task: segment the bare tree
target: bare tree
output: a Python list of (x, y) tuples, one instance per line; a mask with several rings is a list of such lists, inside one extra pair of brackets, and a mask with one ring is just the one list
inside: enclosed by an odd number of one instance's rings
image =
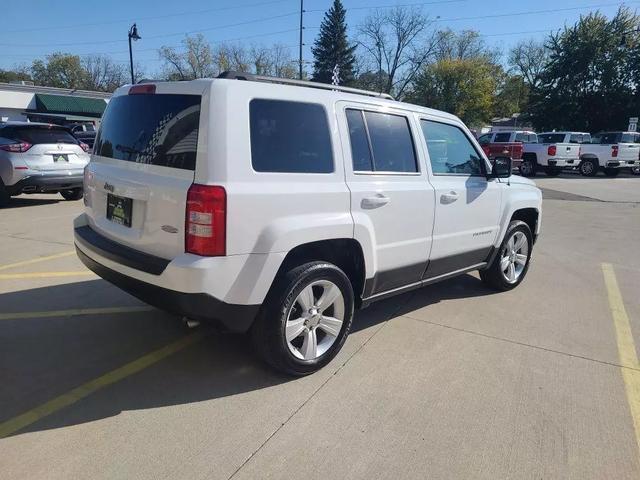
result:
[(182, 43), (184, 48), (184, 52), (179, 52), (175, 48), (163, 46), (158, 51), (160, 58), (164, 63), (165, 76), (167, 79), (180, 80), (187, 80), (212, 76), (215, 72), (214, 65), (214, 55), (211, 46), (201, 33), (195, 36), (187, 36)]
[(262, 45), (252, 45), (249, 52), (250, 61), (253, 67), (253, 72), (259, 75), (273, 75), (273, 58), (271, 49)]
[(478, 32), (473, 30), (466, 30), (458, 33), (448, 29), (437, 31), (434, 56), (436, 61), (447, 60), (465, 60), (473, 58), (483, 58), (495, 64), (500, 56), (500, 51), (490, 49), (486, 44)]
[(438, 38), (434, 34), (428, 35), (428, 31), (433, 22), (418, 9), (403, 7), (396, 7), (388, 11), (377, 10), (365, 19), (359, 28), (359, 38), (358, 45), (362, 47), (373, 62), (381, 80), (379, 89), (387, 93), (394, 93), (401, 98), (419, 71), (434, 53)]
[(540, 82), (542, 73), (546, 66), (548, 59), (548, 51), (543, 44), (531, 39), (526, 41), (521, 41), (512, 48), (509, 54), (508, 63), (518, 74), (522, 76), (529, 87), (534, 88), (538, 86)]
[(298, 77), (297, 61), (292, 59), (291, 52), (289, 48), (281, 44), (275, 44), (271, 49), (272, 75), (277, 77), (284, 78), (297, 79)]
[(90, 90), (111, 92), (128, 81), (127, 70), (126, 66), (122, 64), (113, 62), (111, 58), (105, 55), (90, 55), (85, 57), (81, 61), (81, 65), (85, 72), (85, 78), (83, 88)]

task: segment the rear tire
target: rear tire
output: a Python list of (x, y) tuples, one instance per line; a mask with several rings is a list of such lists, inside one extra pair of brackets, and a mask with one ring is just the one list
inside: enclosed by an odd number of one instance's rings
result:
[(60, 191), (61, 196), (66, 200), (68, 201), (72, 201), (79, 200), (83, 198), (83, 189), (81, 188), (74, 188), (76, 189), (66, 190)]
[(500, 291), (505, 291), (513, 289), (521, 283), (525, 277), (529, 267), (533, 244), (531, 231), (528, 225), (524, 222), (517, 220), (510, 222), (501, 245), (491, 264), (490, 264), (487, 269), (479, 271), (481, 280), (490, 287)]
[(535, 161), (530, 158), (524, 158), (519, 168), (519, 172), (521, 176), (528, 177), (532, 177), (536, 175), (536, 165)]
[(607, 177), (615, 177), (619, 175), (620, 171), (620, 169), (616, 168), (606, 168), (605, 167), (604, 172)]
[(599, 167), (598, 162), (593, 159), (585, 159), (580, 163), (579, 168), (581, 175), (589, 177), (593, 177), (597, 175)]
[(342, 347), (350, 331), (354, 307), (354, 297), (351, 282), (342, 270), (331, 263), (316, 261), (293, 268), (276, 280), (250, 332), (254, 348), (263, 360), (278, 371), (294, 376), (308, 375), (322, 368), (334, 358)]
[(545, 170), (545, 174), (550, 177), (556, 177), (560, 175), (562, 171), (562, 169), (561, 168), (553, 167), (547, 167)]

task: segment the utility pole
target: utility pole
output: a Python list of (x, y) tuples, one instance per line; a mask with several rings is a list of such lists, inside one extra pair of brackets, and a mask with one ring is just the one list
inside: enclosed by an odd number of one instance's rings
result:
[(303, 76), (303, 22), (304, 4), (304, 0), (300, 0), (300, 19), (299, 42), (299, 79), (302, 80)]

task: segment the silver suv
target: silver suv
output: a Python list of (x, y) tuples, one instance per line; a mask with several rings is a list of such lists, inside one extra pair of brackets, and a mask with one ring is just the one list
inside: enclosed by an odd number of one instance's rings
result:
[(68, 129), (62, 126), (39, 123), (17, 122), (0, 123), (0, 206), (7, 203), (10, 197), (24, 193), (60, 193), (67, 200), (77, 200), (82, 198), (83, 169), (89, 161), (88, 146), (74, 137)]

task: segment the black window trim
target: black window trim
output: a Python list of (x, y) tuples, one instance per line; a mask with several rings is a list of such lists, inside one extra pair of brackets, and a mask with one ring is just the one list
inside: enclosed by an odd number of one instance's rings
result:
[[(343, 110), (344, 118), (347, 125), (347, 133), (348, 131), (348, 120), (346, 114), (347, 110), (352, 110), (360, 112), (365, 129), (369, 151), (371, 158), (372, 171), (353, 169), (353, 161), (351, 139), (349, 134), (349, 143), (351, 159), (351, 168), (354, 175), (377, 175), (400, 176), (422, 176), (421, 168), (412, 126), (410, 116), (412, 112), (401, 113), (377, 110), (368, 105), (370, 109), (362, 106), (346, 105)], [(391, 171), (375, 170), (375, 157), (373, 153), (373, 149), (366, 117), (364, 114), (366, 112), (380, 114), (384, 114), (402, 117), (406, 120), (412, 145), (416, 168), (416, 172), (407, 172)]]
[(428, 148), (427, 139), (421, 126), (420, 130), (421, 130), (425, 144), (428, 161), (428, 167), (431, 175), (436, 176), (442, 176), (465, 177), (465, 178), (472, 177), (480, 177), (486, 179), (488, 174), (487, 166), (487, 161), (484, 156), (484, 152), (479, 151), (472, 139), (459, 125), (440, 120), (435, 120), (431, 118), (423, 116), (419, 116), (419, 122), (427, 121), (457, 128), (469, 142), (478, 155), (482, 165), (482, 169), (484, 173), (478, 174), (452, 173), (435, 173), (432, 168), (431, 159)]
[(252, 100), (257, 100), (278, 101), (292, 103), (297, 103), (305, 105), (313, 105), (320, 106), (324, 113), (327, 124), (331, 149), (331, 156), (332, 170), (329, 172), (287, 172), (265, 171), (259, 171), (254, 168), (251, 147), (249, 147), (250, 155), (250, 167), (253, 173), (259, 175), (333, 175), (337, 173), (336, 164), (336, 152), (334, 146), (334, 142), (330, 120), (327, 110), (324, 104), (315, 102), (303, 101), (288, 99), (284, 99), (280, 97), (253, 97), (249, 99), (247, 106), (248, 112), (247, 118), (249, 121), (249, 140), (251, 133), (251, 113), (250, 109)]

